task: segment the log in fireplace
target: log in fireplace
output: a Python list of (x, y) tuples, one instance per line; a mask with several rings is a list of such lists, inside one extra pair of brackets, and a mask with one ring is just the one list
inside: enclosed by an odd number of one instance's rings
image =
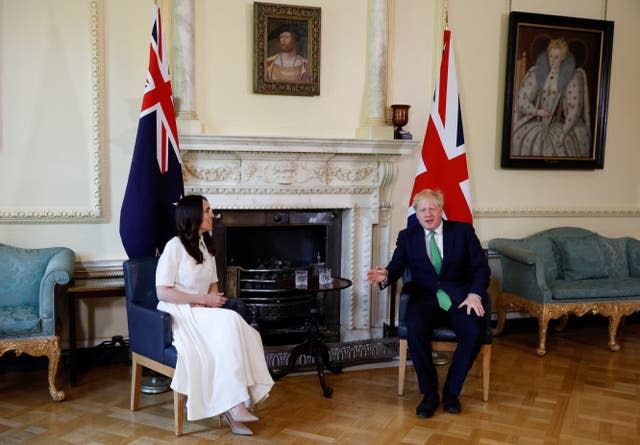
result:
[(217, 252), (218, 275), (226, 295), (243, 300), (249, 308), (249, 320), (261, 333), (266, 346), (300, 343), (304, 337), (305, 329), (304, 323), (310, 307), (316, 306), (320, 309), (321, 333), (327, 341), (339, 341), (340, 325), (340, 301), (339, 292), (329, 292), (319, 296), (301, 291), (281, 289), (274, 283), (278, 280), (291, 277), (296, 269), (308, 269), (312, 275), (322, 265), (331, 268), (334, 275), (340, 275), (342, 210), (221, 210), (216, 212), (217, 218), (214, 230)]

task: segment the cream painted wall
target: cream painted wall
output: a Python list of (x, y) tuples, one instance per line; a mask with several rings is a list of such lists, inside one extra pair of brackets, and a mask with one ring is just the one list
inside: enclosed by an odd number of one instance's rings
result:
[[(0, 86), (1, 90), (0, 167), (12, 185), (12, 202), (25, 204), (46, 207), (66, 204), (65, 198), (57, 196), (45, 198), (48, 188), (75, 196), (86, 192), (72, 204), (88, 204), (86, 193), (90, 188), (87, 163), (77, 164), (78, 153), (88, 153), (90, 140), (88, 124), (78, 119), (74, 109), (89, 116), (91, 108), (88, 92), (91, 87), (88, 75), (90, 63), (90, 44), (91, 2), (80, 0), (16, 2), (12, 0), (0, 0), (0, 16), (3, 22), (0, 38)], [(0, 242), (25, 247), (64, 245), (73, 249), (80, 261), (115, 259), (124, 258), (124, 252), (118, 234), (119, 209), (130, 163), (146, 70), (151, 22), (151, 1), (136, 1), (117, 0), (96, 4), (103, 7), (96, 18), (104, 28), (103, 62), (104, 66), (102, 117), (102, 202), (105, 221), (96, 223), (27, 224), (0, 224)], [(36, 70), (40, 77), (46, 77), (50, 64), (55, 72), (63, 65), (68, 73), (81, 72), (86, 74), (81, 80), (67, 79), (42, 89), (36, 99), (26, 94), (34, 87), (28, 70)], [(47, 59), (45, 64), (38, 59), (29, 60), (31, 45), (42, 46), (55, 54), (65, 54), (66, 58)], [(9, 49), (27, 33), (31, 33), (32, 45), (23, 44), (22, 56), (25, 62), (13, 57)], [(23, 116), (16, 113), (13, 104), (26, 101), (31, 119), (41, 126), (25, 126)], [(22, 150), (29, 158), (29, 164), (10, 163), (10, 150)], [(31, 30), (21, 27), (20, 22), (40, 16), (43, 26)], [(53, 166), (37, 155), (39, 149), (55, 153), (57, 164)], [(46, 130), (52, 120), (63, 137), (47, 137)], [(53, 40), (49, 32), (53, 29), (76, 29), (73, 33), (61, 33)], [(84, 179), (60, 190), (60, 184), (76, 176)], [(32, 140), (24, 141), (21, 133), (33, 135)], [(44, 177), (39, 173), (48, 170), (56, 175)], [(8, 205), (7, 198), (1, 198), (0, 205)], [(20, 129), (14, 138), (12, 128)], [(14, 82), (8, 81), (18, 71)]]
[[(475, 222), (477, 233), (484, 243), (495, 237), (520, 237), (552, 226), (571, 225), (589, 228), (610, 236), (640, 235), (637, 213), (626, 217), (623, 210), (639, 210), (639, 180), (635, 172), (640, 164), (640, 151), (633, 129), (640, 116), (640, 110), (636, 104), (640, 97), (640, 89), (634, 80), (640, 73), (640, 60), (635, 49), (640, 44), (639, 31), (635, 21), (640, 17), (640, 2), (629, 0), (607, 2), (607, 19), (615, 22), (613, 55), (604, 169), (591, 171), (506, 170), (500, 168), (500, 162), (509, 2), (501, 0), (472, 1), (448, 0), (449, 27), (453, 35), (473, 201), (476, 211)], [(602, 19), (604, 2), (599, 0), (550, 1), (511, 0), (511, 10)], [(410, 128), (415, 137), (423, 137), (426, 109), (416, 110), (417, 97), (402, 100), (413, 105)], [(408, 160), (403, 163), (400, 178), (408, 178), (395, 185), (400, 195), (407, 196), (413, 167)], [(405, 215), (396, 207), (393, 216), (394, 227), (400, 229), (404, 224)], [(403, 76), (408, 76), (406, 68), (394, 73), (394, 91), (398, 91), (397, 83), (404, 84)], [(405, 33), (415, 34), (418, 27), (407, 29), (396, 27), (396, 33), (401, 36)], [(514, 217), (509, 215), (520, 210), (527, 210), (529, 215)], [(581, 216), (566, 216), (572, 211), (580, 211)], [(428, 83), (432, 83), (431, 70), (427, 70)], [(423, 32), (424, 40), (432, 40), (430, 34)], [(406, 2), (398, 0), (395, 5), (402, 8)]]
[[(613, 60), (604, 170), (587, 171), (502, 170), (499, 165), (509, 3), (514, 10), (602, 19), (604, 0), (448, 0), (449, 26), (453, 33), (473, 199), (477, 211), (476, 228), (483, 243), (496, 236), (518, 237), (555, 225), (574, 225), (593, 229), (609, 236), (630, 235), (640, 237), (637, 214), (621, 212), (640, 208), (638, 196), (640, 186), (635, 171), (640, 163), (635, 127), (640, 120), (640, 58), (636, 49), (640, 46), (640, 2), (633, 0), (607, 0), (607, 19), (615, 21)], [(253, 52), (253, 16), (251, 0), (196, 0), (196, 72), (197, 112), (206, 132), (222, 135), (275, 135), (321, 137), (354, 137), (363, 112), (365, 92), (367, 0), (280, 0), (284, 3), (322, 7), (321, 68), (321, 96), (311, 97), (257, 95), (252, 92)], [(87, 179), (86, 173), (69, 169), (85, 147), (86, 119), (76, 119), (69, 109), (89, 113), (90, 105), (84, 101), (87, 85), (77, 78), (87, 69), (89, 47), (73, 41), (79, 37), (62, 32), (55, 40), (47, 41), (47, 29), (89, 29), (89, 2), (73, 0), (26, 1), (0, 0), (0, 166), (4, 193), (18, 204), (23, 193), (42, 207), (51, 204), (33, 181), (33, 171), (47, 171), (35, 153), (45, 149), (55, 151), (66, 167), (57, 168), (56, 188), (64, 178), (82, 182), (63, 187), (75, 199), (87, 199), (80, 192)], [(103, 222), (64, 224), (0, 224), (0, 242), (26, 247), (66, 245), (74, 249), (81, 261), (119, 260), (125, 257), (118, 234), (119, 211), (130, 163), (147, 64), (152, 0), (100, 0), (98, 20), (103, 26), (104, 98), (102, 184)], [(392, 0), (392, 46), (389, 103), (411, 103), (409, 130), (418, 141), (423, 138), (440, 52), (440, 8), (444, 0)], [(14, 47), (24, 29), (19, 23), (36, 18), (42, 21), (42, 34), (33, 38), (68, 57), (54, 62), (67, 64), (70, 80), (60, 79), (56, 91), (43, 90), (38, 99), (23, 103), (25, 93), (33, 89), (32, 74), (16, 74), (15, 61), (29, 51), (28, 46), (17, 52)], [(85, 338), (109, 337), (126, 329), (123, 303), (103, 302), (81, 308)], [(393, 192), (392, 233), (404, 227), (406, 207), (416, 168), (415, 155), (401, 160), (398, 179)], [(24, 115), (32, 122), (44, 124), (53, 117), (70, 138), (48, 139), (42, 136), (25, 141), (23, 127)], [(30, 164), (18, 163), (9, 154), (19, 148), (30, 155)], [(55, 116), (36, 113), (54, 101), (58, 104)], [(36, 64), (37, 75), (44, 76), (47, 64)], [(528, 216), (513, 216), (515, 211), (528, 210)], [(565, 216), (570, 210), (579, 210), (581, 216)], [(42, 14), (45, 7), (59, 13)], [(10, 198), (0, 198), (0, 208)], [(59, 14), (69, 8), (73, 13)]]
[(290, 2), (295, 5), (320, 7), (322, 11), (320, 95), (308, 97), (253, 94), (253, 0), (203, 0), (196, 1), (198, 30), (196, 39), (197, 79), (197, 111), (207, 133), (226, 135), (266, 135), (316, 137), (355, 137), (355, 130), (359, 125), (364, 89), (363, 77), (366, 55), (366, 1), (302, 0)]
[[(640, 159), (638, 144), (633, 135), (634, 122), (638, 122), (640, 111), (636, 105), (640, 92), (635, 82), (640, 71), (640, 59), (636, 55), (640, 41), (636, 21), (640, 14), (640, 1), (607, 1), (607, 19), (615, 22), (613, 53), (604, 170), (574, 171), (504, 170), (499, 167), (502, 117), (508, 16), (508, 2), (496, 1), (481, 2), (449, 1), (450, 25), (456, 36), (456, 53), (462, 98), (462, 105), (475, 208), (481, 212), (476, 221), (477, 230), (483, 242), (498, 236), (523, 236), (548, 227), (562, 225), (575, 225), (595, 230), (610, 236), (640, 235), (637, 217), (606, 216), (552, 217), (542, 215), (542, 209), (579, 210), (587, 213), (639, 209), (637, 169)], [(602, 19), (604, 2), (599, 0), (581, 0), (557, 2), (512, 0), (512, 10)], [(482, 217), (482, 209), (534, 209), (532, 217)]]

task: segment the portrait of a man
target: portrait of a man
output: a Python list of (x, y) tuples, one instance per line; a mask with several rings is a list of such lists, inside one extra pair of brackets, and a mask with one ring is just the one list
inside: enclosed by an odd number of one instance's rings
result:
[(320, 44), (321, 8), (254, 2), (255, 43), (254, 80), (254, 92), (260, 94), (297, 95), (311, 96), (320, 94)]
[(307, 35), (305, 23), (290, 20), (282, 22), (274, 20), (276, 27), (269, 33), (268, 46), (268, 56), (265, 60), (265, 80), (269, 81), (286, 82), (308, 82), (308, 61), (306, 57), (306, 47)]

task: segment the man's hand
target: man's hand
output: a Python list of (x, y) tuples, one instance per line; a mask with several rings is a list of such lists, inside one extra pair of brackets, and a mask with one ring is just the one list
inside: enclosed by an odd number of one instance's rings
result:
[(373, 268), (367, 272), (367, 279), (370, 283), (374, 284), (378, 284), (383, 282), (387, 279), (388, 271), (384, 268), (380, 266)]
[(474, 310), (478, 316), (482, 317), (485, 313), (481, 298), (479, 295), (473, 293), (469, 293), (467, 297), (457, 308), (462, 308), (463, 306), (467, 306), (467, 315), (471, 315), (471, 310)]

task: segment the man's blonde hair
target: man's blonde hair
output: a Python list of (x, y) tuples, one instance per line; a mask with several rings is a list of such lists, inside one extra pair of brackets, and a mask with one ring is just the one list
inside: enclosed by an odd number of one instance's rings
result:
[(444, 197), (443, 193), (439, 190), (427, 189), (423, 189), (413, 197), (412, 205), (413, 209), (417, 211), (417, 206), (420, 201), (425, 199), (429, 199), (436, 203), (441, 210), (444, 206)]

